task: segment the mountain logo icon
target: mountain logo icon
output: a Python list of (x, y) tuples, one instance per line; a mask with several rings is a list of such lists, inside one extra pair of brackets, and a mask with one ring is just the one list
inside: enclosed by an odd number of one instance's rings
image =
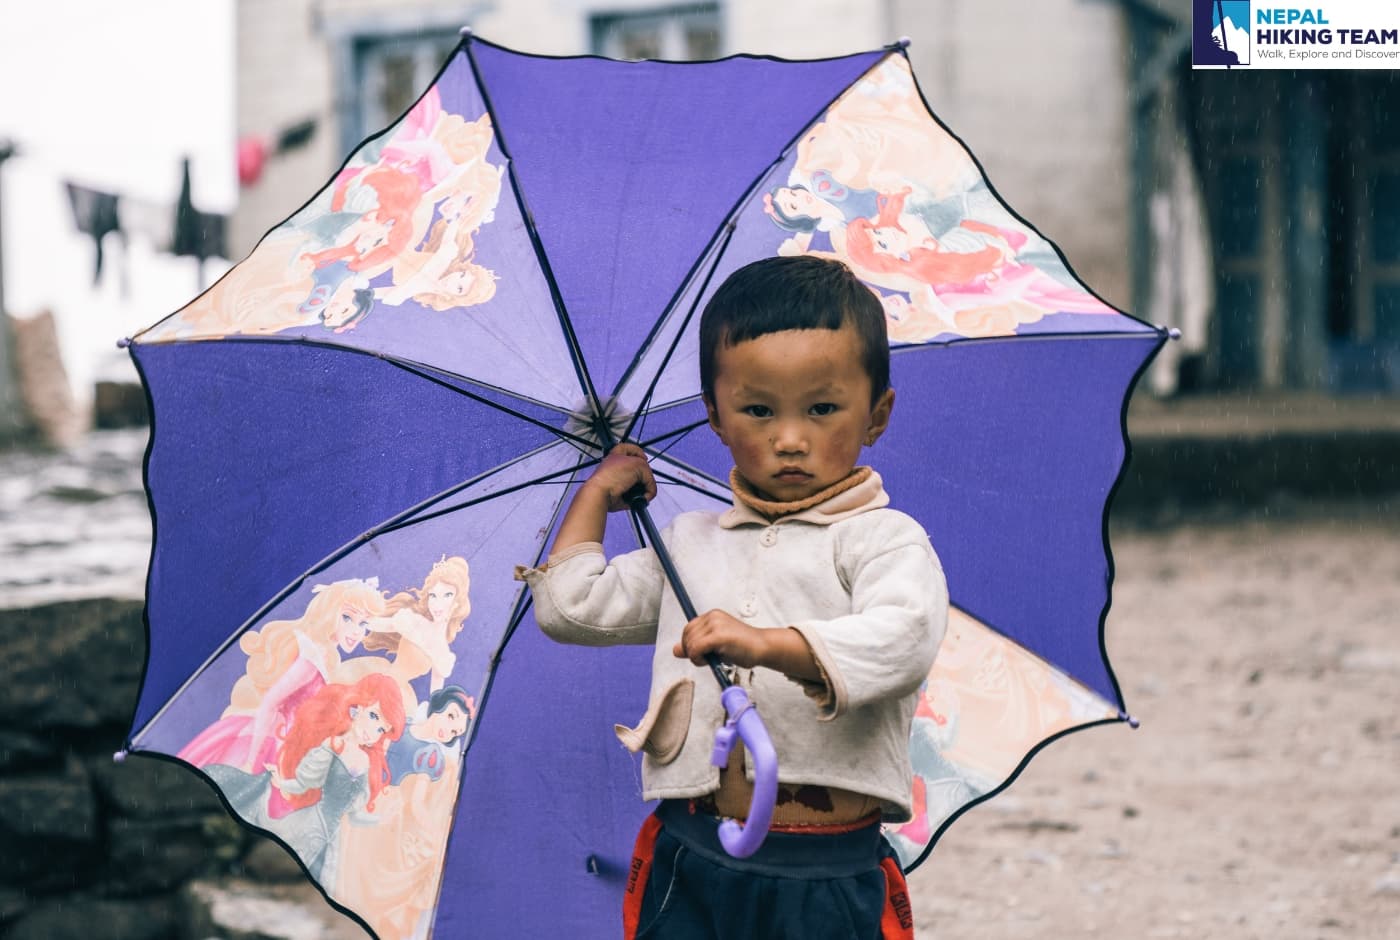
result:
[(1251, 57), (1250, 0), (1193, 0), (1192, 62), (1193, 66), (1248, 66)]

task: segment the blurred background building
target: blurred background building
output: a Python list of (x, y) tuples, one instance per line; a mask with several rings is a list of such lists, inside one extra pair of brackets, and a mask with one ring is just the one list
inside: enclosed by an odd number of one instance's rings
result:
[[(1222, 598), (1192, 596), (1176, 573), (1201, 537), (1141, 543), (1129, 562), (1156, 555), (1162, 601), (1126, 608), (1135, 633), (1166, 638), (1135, 689), (1177, 717), (1214, 713), (1191, 702), (1191, 689), (1215, 684), (1249, 700), (1292, 670), (1277, 624), (1331, 633), (1337, 620), (1261, 598), (1337, 593), (1373, 604), (1375, 623), (1393, 621), (1393, 609), (1348, 568), (1348, 551), (1383, 569), (1393, 536), (1296, 548), (1234, 584), (1240, 545), (1287, 534), (1287, 509), (1328, 496), (1354, 501), (1342, 518), (1392, 526), (1400, 470), (1400, 85), (1393, 72), (1190, 71), (1191, 4), (1184, 0), (752, 0), (147, 0), (127, 5), (85, 0), (7, 0), (0, 14), (0, 310), (0, 445), (42, 437), (59, 448), (0, 447), (0, 708), (13, 719), (0, 737), (0, 843), (26, 847), (0, 856), (0, 936), (22, 940), (101, 936), (124, 940), (363, 936), (358, 927), (329, 911), (282, 850), (239, 829), (195, 775), (162, 761), (110, 761), (127, 728), (145, 651), (142, 604), (151, 534), (141, 467), (145, 428), (89, 434), (87, 429), (145, 422), (145, 399), (119, 340), (183, 306), (323, 186), (359, 142), (393, 122), (424, 90), (468, 26), (485, 39), (538, 54), (690, 59), (746, 52), (805, 58), (867, 50), (908, 35), (914, 71), (934, 112), (967, 144), (1004, 200), (1058, 245), (1083, 281), (1116, 307), (1183, 332), (1160, 356), (1130, 414), (1133, 458), (1112, 503), (1115, 524), (1190, 525), (1197, 508), (1231, 526), (1242, 511), (1262, 505), (1273, 526), (1221, 539), (1195, 570), (1220, 572)], [(1310, 770), (1319, 727), (1365, 728), (1378, 749), (1394, 709), (1378, 696), (1379, 718), (1323, 708), (1321, 692), (1291, 692), (1276, 716), (1298, 754), (1278, 751), (1289, 796), (1267, 818), (1298, 815), (1294, 779)], [(1328, 864), (1310, 821), (1283, 860), (1254, 873), (1277, 897), (1333, 905), (1333, 896), (1291, 890), (1274, 873)], [(1195, 623), (1259, 644), (1258, 667), (1229, 667), (1248, 680), (1220, 685), (1219, 660), (1180, 626)], [(1184, 762), (1176, 739), (1152, 746), (1198, 776), (1190, 791), (1245, 790), (1237, 757), (1256, 747), (1265, 766), (1273, 753), (1255, 740), (1231, 755), (1224, 787), (1218, 757)], [(1394, 686), (1396, 654), (1342, 646), (1375, 676), (1334, 680), (1358, 691)], [(1228, 860), (1221, 876), (1190, 865), (1191, 892), (1228, 893), (1233, 919), (1241, 877)], [(1146, 843), (1127, 883), (1181, 886), (1162, 870), (1160, 846)], [(1124, 890), (1126, 936), (1143, 934), (1134, 891)], [(1324, 751), (1314, 792), (1337, 795)], [(1378, 836), (1346, 834), (1342, 844), (1394, 846)], [(943, 923), (992, 926), (949, 907)], [(1191, 933), (1183, 910), (1162, 936)], [(1307, 805), (1346, 807), (1346, 794)], [(1050, 871), (1041, 847), (1029, 869)], [(1270, 587), (1248, 587), (1267, 566)]]
[[(0, 299), (29, 335), (32, 320), (50, 310), (75, 409), (86, 410), (97, 383), (135, 381), (114, 341), (180, 306), (320, 188), (354, 146), (405, 111), (449, 56), (464, 25), (492, 41), (541, 54), (687, 59), (753, 52), (800, 58), (842, 54), (910, 36), (909, 53), (931, 108), (967, 143), (1004, 199), (1060, 247), (1085, 282), (1115, 306), (1184, 332), (1161, 358), (1147, 384), (1155, 393), (1400, 393), (1400, 120), (1400, 86), (1392, 72), (1190, 71), (1191, 5), (1184, 0), (819, 0), (795, 6), (748, 0), (670, 3), (659, 0), (211, 0), (198, 6), (154, 0), (128, 16), (87, 0), (11, 6), (0, 42), (0, 81), (9, 89), (0, 127)], [(0, 401), (14, 425), (16, 387), (1, 381)], [(7, 337), (0, 369), (14, 370), (16, 338)]]

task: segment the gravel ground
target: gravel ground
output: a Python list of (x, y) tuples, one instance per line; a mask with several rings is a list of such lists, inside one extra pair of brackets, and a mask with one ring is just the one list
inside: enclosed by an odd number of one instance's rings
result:
[(1400, 515), (1391, 507), (1342, 506), (1263, 518), (1114, 533), (1117, 584), (1106, 640), (1130, 710), (1143, 725), (1096, 728), (1057, 741), (1040, 753), (1006, 792), (957, 821), (911, 880), (919, 937), (939, 940), (1067, 937), (1400, 938), (1400, 551)]

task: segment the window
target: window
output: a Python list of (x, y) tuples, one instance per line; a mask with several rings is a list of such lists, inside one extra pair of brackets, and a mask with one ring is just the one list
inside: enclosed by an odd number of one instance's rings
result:
[(459, 33), (455, 29), (404, 35), (362, 35), (353, 41), (354, 90), (358, 98), (354, 108), (355, 126), (346, 130), (355, 143), (391, 124), (407, 111), (428, 86), (459, 41)]
[(692, 4), (637, 12), (595, 14), (590, 19), (592, 49), (596, 53), (613, 58), (634, 60), (643, 59), (690, 60), (718, 58), (721, 54), (720, 18), (718, 4)]

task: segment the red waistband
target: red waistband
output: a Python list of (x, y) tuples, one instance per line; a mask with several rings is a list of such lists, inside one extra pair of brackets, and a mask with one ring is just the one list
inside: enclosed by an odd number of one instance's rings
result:
[[(856, 831), (879, 823), (882, 815), (877, 811), (855, 821), (829, 824), (774, 824), (769, 827), (770, 832), (823, 835), (834, 835)], [(703, 798), (687, 800), (690, 814), (716, 815), (710, 805)]]

